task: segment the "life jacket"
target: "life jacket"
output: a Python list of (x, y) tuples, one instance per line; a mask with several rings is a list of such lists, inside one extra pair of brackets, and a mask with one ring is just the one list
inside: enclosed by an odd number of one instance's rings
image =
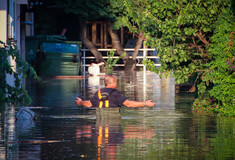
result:
[(112, 94), (114, 90), (113, 89), (110, 93), (106, 92), (101, 92), (101, 88), (98, 92), (98, 97), (100, 102), (99, 103), (99, 108), (103, 108), (105, 106), (107, 109), (109, 106), (109, 98), (111, 94)]

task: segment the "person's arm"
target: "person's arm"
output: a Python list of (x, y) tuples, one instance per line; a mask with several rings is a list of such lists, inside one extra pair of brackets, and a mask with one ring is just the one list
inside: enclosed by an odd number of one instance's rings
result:
[(75, 98), (78, 100), (74, 101), (78, 104), (76, 105), (81, 105), (85, 107), (92, 107), (92, 104), (90, 100), (85, 100), (84, 102), (81, 98), (77, 97)]
[(123, 104), (124, 105), (128, 107), (140, 107), (145, 106), (152, 107), (157, 103), (152, 102), (152, 100), (142, 101), (144, 102), (139, 101), (135, 101), (125, 100)]

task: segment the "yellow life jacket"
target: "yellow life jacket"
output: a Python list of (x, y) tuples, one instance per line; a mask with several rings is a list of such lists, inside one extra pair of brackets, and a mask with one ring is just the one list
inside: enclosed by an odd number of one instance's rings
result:
[(104, 103), (105, 103), (105, 107), (108, 108), (109, 106), (109, 94), (105, 92), (102, 97), (101, 90), (99, 90), (98, 93), (98, 97), (100, 101), (99, 106), (99, 108), (102, 108)]

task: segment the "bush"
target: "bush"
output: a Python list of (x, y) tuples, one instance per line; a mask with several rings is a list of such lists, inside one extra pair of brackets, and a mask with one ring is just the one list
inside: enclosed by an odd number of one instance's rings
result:
[[(233, 14), (229, 11), (226, 11), (220, 15), (220, 17), (216, 23), (216, 28), (212, 37), (210, 40), (212, 43), (209, 48), (209, 54), (210, 61), (204, 65), (204, 72), (202, 73), (202, 77), (201, 82), (198, 86), (199, 94), (200, 99), (196, 99), (193, 105), (193, 110), (198, 112), (198, 106), (205, 108), (217, 106), (216, 111), (223, 115), (235, 116), (235, 56), (235, 44), (233, 43), (235, 32), (235, 22)], [(202, 105), (200, 102), (202, 98), (208, 92), (210, 97), (214, 99), (216, 104), (211, 104), (202, 100)]]
[(198, 98), (194, 100), (192, 108), (192, 112), (205, 114), (206, 113), (210, 114), (214, 114), (219, 112), (219, 108), (218, 106), (213, 100), (205, 98), (203, 99), (201, 99)]

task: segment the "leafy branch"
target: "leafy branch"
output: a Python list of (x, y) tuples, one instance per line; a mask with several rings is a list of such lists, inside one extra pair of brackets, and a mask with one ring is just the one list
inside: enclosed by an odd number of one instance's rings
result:
[(120, 57), (116, 58), (114, 58), (115, 51), (114, 50), (110, 50), (109, 55), (108, 53), (108, 58), (106, 62), (105, 69), (106, 67), (106, 74), (110, 74), (112, 70), (114, 65), (118, 62), (118, 60), (126, 55), (126, 53), (122, 54)]
[[(4, 102), (11, 103), (20, 103), (24, 105), (29, 105), (32, 101), (27, 92), (24, 88), (25, 88), (22, 83), (22, 78), (25, 79), (28, 75), (34, 78), (35, 79), (39, 80), (39, 78), (36, 73), (33, 67), (22, 59), (20, 56), (17, 46), (9, 41), (6, 43), (0, 41), (0, 57), (1, 61), (0, 68), (1, 71), (0, 76), (1, 81), (0, 86), (0, 93), (1, 91), (0, 99), (0, 103), (6, 103)], [(14, 79), (14, 84), (13, 86), (9, 85), (7, 81), (6, 80), (6, 74), (13, 75)], [(10, 65), (9, 59), (10, 57), (14, 60), (16, 61), (16, 69), (12, 68), (11, 63)]]

